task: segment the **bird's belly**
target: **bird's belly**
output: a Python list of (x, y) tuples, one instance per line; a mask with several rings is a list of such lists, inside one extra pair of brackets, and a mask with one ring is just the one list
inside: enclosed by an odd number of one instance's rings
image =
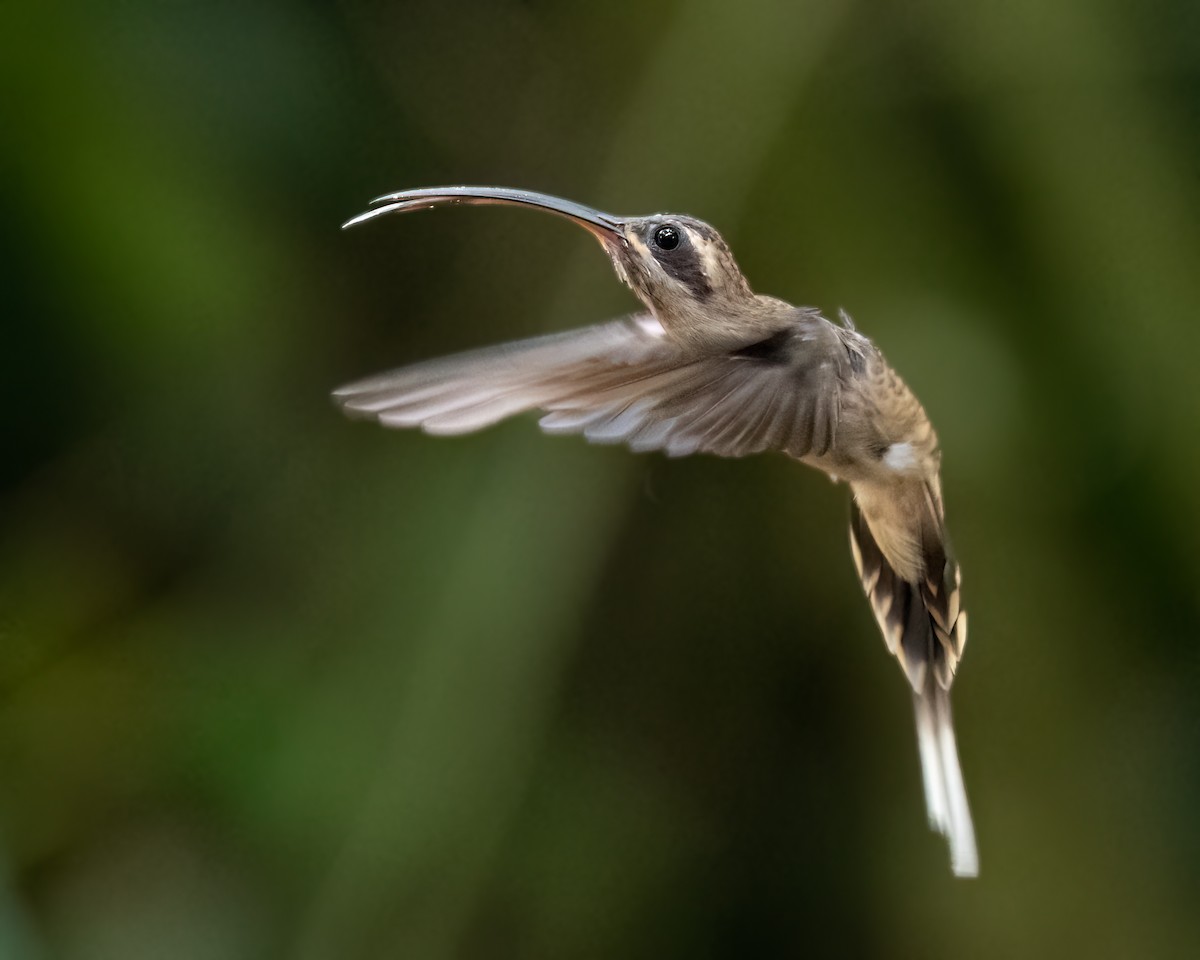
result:
[(913, 584), (924, 577), (924, 561), (921, 548), (921, 529), (926, 510), (926, 498), (922, 483), (901, 481), (883, 485), (871, 482), (852, 483), (852, 492), (884, 557), (901, 578)]
[(879, 470), (877, 464), (866, 458), (847, 455), (834, 449), (822, 455), (807, 454), (799, 458), (802, 463), (815, 468), (827, 474), (836, 482), (846, 482), (853, 483), (879, 480)]

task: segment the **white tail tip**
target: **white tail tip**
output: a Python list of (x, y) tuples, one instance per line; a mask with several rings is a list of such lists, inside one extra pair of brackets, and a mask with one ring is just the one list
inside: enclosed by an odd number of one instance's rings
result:
[(978, 857), (973, 824), (966, 796), (958, 755), (948, 693), (931, 680), (925, 690), (914, 697), (918, 742), (930, 827), (946, 837), (950, 848), (951, 868), (956, 876), (977, 877), (979, 870)]

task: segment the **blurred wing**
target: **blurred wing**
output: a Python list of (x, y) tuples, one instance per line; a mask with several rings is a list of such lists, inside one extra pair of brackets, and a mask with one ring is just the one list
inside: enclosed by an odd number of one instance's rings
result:
[(838, 412), (838, 349), (825, 321), (817, 315), (797, 310), (796, 322), (766, 339), (733, 350), (702, 356), (685, 353), (668, 339), (655, 319), (645, 315), (580, 330), (498, 346), (418, 364), (338, 389), (333, 396), (349, 415), (373, 419), (388, 427), (418, 427), (434, 435), (459, 434), (477, 430), (526, 410), (545, 411), (539, 425), (548, 433), (581, 433), (593, 443), (625, 443), (637, 451), (661, 450), (673, 457), (700, 452), (739, 457), (768, 449), (781, 449), (794, 456), (826, 452), (832, 443)]

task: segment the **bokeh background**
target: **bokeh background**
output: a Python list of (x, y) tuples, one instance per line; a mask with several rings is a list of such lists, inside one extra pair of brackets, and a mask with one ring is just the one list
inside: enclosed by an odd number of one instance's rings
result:
[[(130, 959), (572, 957), (1193, 957), (1200, 944), (1200, 496), (1200, 8), (1195, 3), (1071, 0), (564, 3), (473, 0), (48, 4), (10, 0), (0, 14), (3, 335), (0, 359), (0, 958)], [(337, 384), (429, 355), (594, 322), (636, 307), (588, 236), (557, 220), (505, 209), (444, 211), (337, 229), (379, 192), (456, 181), (541, 188), (620, 213), (687, 211), (720, 226), (756, 287), (797, 302), (850, 310), (924, 399), (943, 437), (948, 513), (963, 568), (973, 636), (956, 685), (958, 732), (983, 862), (977, 883), (952, 879), (943, 843), (926, 829), (908, 694), (862, 599), (846, 547), (846, 491), (782, 457), (671, 460), (543, 436), (525, 419), (465, 439), (437, 440), (344, 421), (327, 398)]]

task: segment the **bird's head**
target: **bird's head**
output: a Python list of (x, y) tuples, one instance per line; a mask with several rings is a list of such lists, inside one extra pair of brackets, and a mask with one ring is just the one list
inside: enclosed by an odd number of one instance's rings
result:
[(720, 338), (739, 338), (756, 326), (762, 310), (723, 238), (710, 225), (688, 216), (665, 214), (630, 218), (616, 217), (564, 199), (529, 191), (492, 187), (453, 186), (410, 190), (382, 196), (372, 202), (372, 209), (346, 222), (346, 227), (386, 214), (453, 204), (500, 204), (525, 206), (557, 214), (585, 228), (597, 238), (610, 257), (617, 274), (649, 308), (670, 337), (687, 346), (703, 347)]

